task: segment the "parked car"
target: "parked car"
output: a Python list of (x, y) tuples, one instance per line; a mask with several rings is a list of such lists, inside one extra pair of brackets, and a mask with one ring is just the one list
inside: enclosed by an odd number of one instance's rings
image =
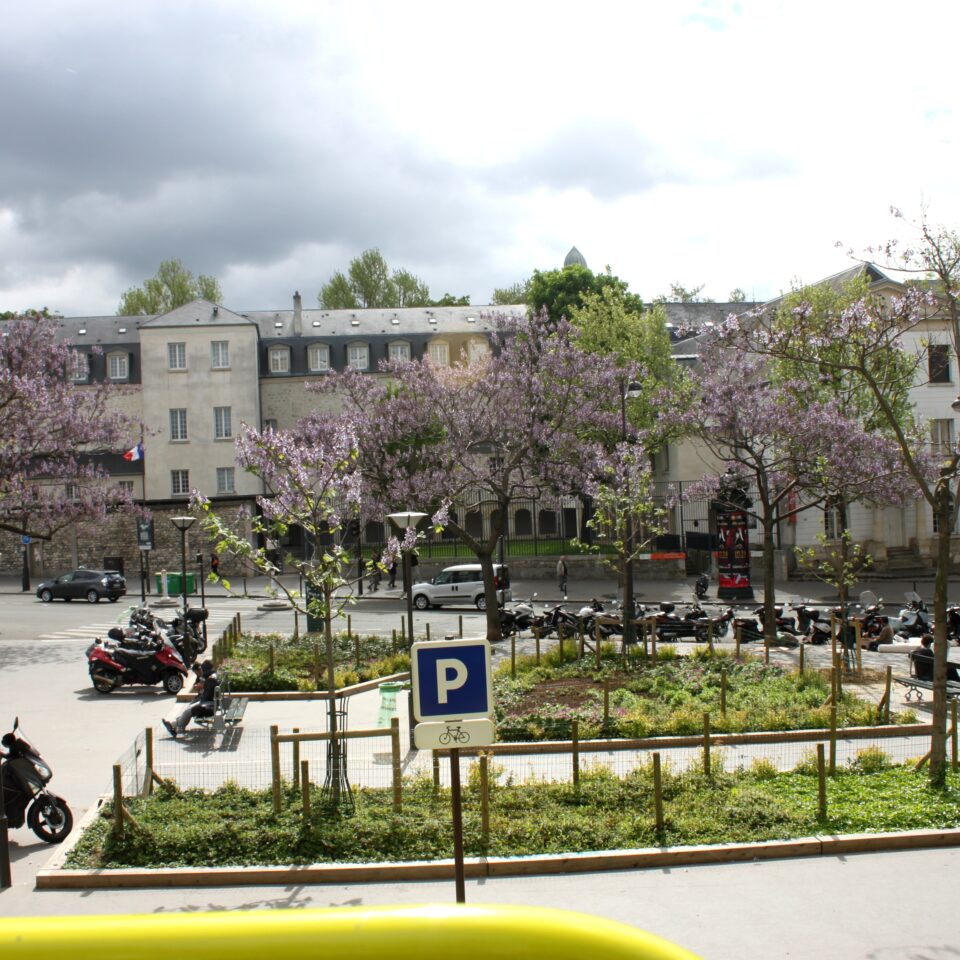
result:
[(96, 603), (103, 597), (114, 603), (126, 593), (126, 585), (124, 577), (116, 571), (105, 571), (78, 569), (63, 574), (54, 579), (46, 580), (39, 584), (36, 594), (41, 601), (48, 602), (58, 598), (67, 601), (75, 599), (84, 599), (91, 603)]
[[(424, 610), (432, 606), (440, 606), (446, 604), (471, 604), (481, 611), (487, 609), (481, 564), (463, 564), (446, 568), (427, 583), (414, 583), (412, 591), (412, 600), (417, 609)], [(502, 605), (512, 599), (510, 587), (509, 569), (506, 565), (494, 564), (494, 572), (498, 603)]]

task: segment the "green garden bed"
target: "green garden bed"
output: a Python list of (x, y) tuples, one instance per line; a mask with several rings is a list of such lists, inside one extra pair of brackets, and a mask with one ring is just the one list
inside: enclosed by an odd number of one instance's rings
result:
[[(489, 797), (489, 835), (482, 834), (478, 777), (471, 775), (464, 791), (464, 842), (466, 857), (498, 857), (686, 845), (790, 839), (822, 833), (841, 834), (960, 827), (960, 776), (951, 773), (944, 791), (929, 790), (925, 774), (890, 764), (877, 748), (868, 748), (846, 769), (827, 780), (828, 815), (818, 816), (818, 783), (814, 765), (808, 757), (791, 773), (778, 773), (762, 760), (749, 770), (728, 773), (715, 769), (709, 778), (698, 769), (679, 774), (663, 773), (664, 831), (656, 831), (652, 770), (646, 766), (621, 779), (601, 768), (583, 771), (579, 788), (566, 784), (516, 784), (499, 781), (493, 767)], [(321, 812), (319, 792), (313, 795), (311, 820), (304, 822), (299, 790), (285, 789), (282, 814), (273, 814), (270, 791), (251, 792), (228, 784), (212, 794), (163, 788), (151, 797), (125, 801), (138, 826), (129, 825), (122, 840), (114, 836), (109, 804), (69, 854), (65, 867), (80, 869), (307, 864), (317, 862), (383, 862), (451, 858), (454, 850), (448, 794), (435, 794), (431, 779), (404, 781), (402, 813), (393, 811), (391, 790), (358, 790), (354, 817), (335, 818)]]

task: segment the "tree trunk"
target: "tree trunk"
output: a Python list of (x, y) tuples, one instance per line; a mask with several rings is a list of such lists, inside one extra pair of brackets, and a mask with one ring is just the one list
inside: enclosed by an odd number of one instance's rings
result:
[(476, 553), (482, 569), (486, 604), (487, 641), (494, 642), (499, 641), (502, 637), (496, 588), (494, 582), (494, 571), (493, 548), (490, 547)]
[(936, 489), (936, 510), (938, 527), (937, 558), (933, 608), (934, 626), (934, 663), (931, 754), (929, 769), (929, 783), (935, 787), (943, 787), (946, 777), (946, 733), (947, 711), (946, 686), (948, 646), (946, 616), (951, 540), (949, 482), (942, 478)]
[(763, 527), (763, 599), (764, 621), (764, 635), (766, 643), (775, 644), (777, 635), (776, 625), (775, 568), (774, 522), (769, 511), (765, 511), (762, 519)]

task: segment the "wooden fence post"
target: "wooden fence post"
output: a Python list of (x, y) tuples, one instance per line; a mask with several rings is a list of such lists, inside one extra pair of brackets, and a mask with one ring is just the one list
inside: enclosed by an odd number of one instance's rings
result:
[(535, 662), (538, 667), (540, 664), (541, 658), (540, 635), (539, 628), (535, 627), (533, 631), (535, 642)]
[(426, 641), (430, 643), (431, 637), (431, 632), (430, 623), (426, 621), (425, 626), (425, 631)]
[(154, 751), (153, 730), (150, 726), (145, 729), (145, 778), (143, 790), (143, 795), (150, 795), (152, 792), (154, 776)]
[(735, 641), (735, 658), (738, 662), (740, 659), (741, 633), (741, 628), (738, 624), (734, 629)]
[(400, 744), (400, 729), (398, 717), (393, 717), (390, 722), (391, 734), (393, 803), (393, 812), (400, 812), (402, 808), (402, 774)]
[(892, 680), (892, 666), (887, 664), (885, 674), (885, 722), (889, 725), (891, 717), (891, 698), (892, 692), (891, 688)]
[(595, 641), (595, 648), (596, 666), (598, 670), (601, 669), (601, 627), (598, 621), (595, 625), (594, 637)]
[(394, 627), (391, 634), (391, 653), (396, 655), (397, 649), (397, 632)]
[(461, 614), (458, 619), (459, 619), (459, 638), (463, 638), (464, 634), (463, 633), (463, 615)]
[(124, 834), (124, 817), (123, 800), (122, 769), (120, 764), (113, 765), (113, 809), (114, 821), (113, 826), (118, 838), (122, 839)]
[(359, 671), (361, 667), (361, 642), (358, 634), (354, 639), (355, 667)]
[(439, 797), (441, 787), (440, 774), (440, 759), (436, 752), (437, 751), (432, 751), (433, 788), (435, 797)]
[(610, 682), (609, 678), (604, 678), (603, 683), (603, 725), (605, 729), (608, 726), (610, 717)]
[(516, 632), (514, 631), (511, 635), (511, 678), (516, 679)]
[(831, 776), (835, 776), (836, 770), (837, 744), (837, 704), (832, 704), (830, 708), (830, 740), (829, 763), (829, 772)]
[(727, 696), (728, 678), (726, 665), (721, 668), (721, 680), (720, 703), (721, 714), (725, 717), (727, 708)]
[(800, 642), (799, 651), (798, 673), (802, 676), (805, 671), (805, 655), (806, 643)]
[(280, 746), (277, 738), (279, 729), (277, 725), (270, 726), (271, 746), (272, 784), (272, 791), (273, 809), (275, 814), (281, 813), (281, 785), (280, 762)]
[(862, 621), (856, 619), (855, 624), (856, 661), (856, 667), (858, 676), (862, 676), (862, 651), (861, 647), (862, 629)]
[(479, 758), (479, 768), (481, 803), (481, 829), (482, 835), (485, 841), (489, 838), (489, 755), (485, 753), (481, 752)]
[(958, 714), (957, 701), (954, 699), (950, 701), (951, 713), (951, 750), (952, 754), (951, 761), (951, 767), (953, 772), (957, 772), (960, 749), (960, 741), (958, 741), (958, 724), (957, 726)]
[(658, 834), (662, 834), (664, 827), (661, 758), (659, 751), (655, 751), (652, 755), (653, 768), (655, 814), (656, 829)]
[[(299, 778), (300, 774), (300, 741), (294, 741), (291, 743), (292, 751), (293, 783), (294, 787), (299, 787), (300, 782)], [(296, 734), (300, 732), (299, 728), (292, 728), (292, 733)]]
[(710, 716), (709, 712), (704, 712), (703, 717), (703, 764), (705, 776), (709, 778), (711, 774), (710, 732)]
[(708, 619), (707, 628), (707, 633), (708, 649), (711, 655), (715, 653), (713, 634), (713, 621)]
[(818, 790), (818, 805), (819, 815), (822, 821), (827, 818), (826, 771), (825, 766), (824, 745), (818, 742), (817, 748)]
[(308, 824), (311, 816), (310, 799), (310, 789), (309, 762), (303, 759), (300, 763), (300, 781), (302, 801), (302, 808), (304, 824)]
[(579, 741), (578, 720), (574, 718), (571, 722), (572, 760), (572, 772), (573, 782), (575, 789), (579, 789), (580, 772), (579, 753)]

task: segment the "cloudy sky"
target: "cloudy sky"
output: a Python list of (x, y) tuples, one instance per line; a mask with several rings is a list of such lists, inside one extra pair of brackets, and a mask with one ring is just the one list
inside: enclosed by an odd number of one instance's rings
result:
[(608, 265), (647, 300), (680, 282), (720, 301), (736, 286), (757, 300), (776, 295), (796, 280), (811, 282), (849, 265), (836, 241), (860, 249), (902, 229), (888, 214), (892, 203), (914, 214), (926, 203), (934, 220), (960, 228), (960, 193), (955, 54), (960, 5), (945, 2), (714, 0), (547, 2), (287, 2), (0, 0), (0, 310), (46, 306), (70, 316), (115, 312), (122, 292), (150, 277), (167, 257), (220, 279), (226, 305), (236, 310), (286, 307), (295, 289), (313, 306), (321, 284), (366, 248), (379, 247), (391, 266), (409, 269), (427, 281), (434, 296), (449, 292), (488, 304), (493, 290), (558, 265), (575, 244), (596, 271)]

